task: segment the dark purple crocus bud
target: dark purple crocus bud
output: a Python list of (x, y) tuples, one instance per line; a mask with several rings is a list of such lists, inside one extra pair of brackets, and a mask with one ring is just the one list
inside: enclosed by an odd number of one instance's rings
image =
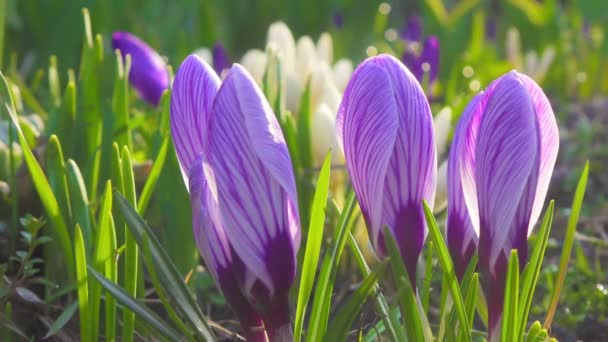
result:
[(409, 43), (417, 42), (417, 43), (421, 42), (422, 38), (422, 24), (421, 19), (418, 15), (413, 15), (408, 18), (406, 22), (402, 28), (400, 33), (400, 37), (405, 40)]
[(169, 86), (170, 81), (165, 61), (159, 54), (144, 42), (131, 33), (121, 31), (112, 33), (112, 48), (121, 52), (124, 59), (127, 55), (131, 55), (131, 66), (129, 74), (129, 80), (131, 84), (136, 90), (141, 98), (152, 105), (157, 106), (163, 93)]
[(225, 49), (221, 43), (215, 43), (212, 50), (213, 67), (218, 74), (221, 74), (223, 70), (230, 68), (231, 64)]
[(496, 17), (491, 17), (486, 20), (485, 31), (485, 38), (490, 41), (494, 41), (496, 40), (497, 28)]
[(332, 18), (333, 23), (336, 28), (340, 29), (343, 27), (344, 23), (344, 19), (342, 11), (338, 10), (335, 10), (333, 15)]

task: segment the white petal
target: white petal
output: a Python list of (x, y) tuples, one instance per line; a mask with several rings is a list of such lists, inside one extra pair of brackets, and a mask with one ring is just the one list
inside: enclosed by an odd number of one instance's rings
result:
[(438, 112), (433, 121), (435, 133), (435, 140), (437, 151), (437, 156), (440, 157), (444, 152), (446, 148), (451, 125), (452, 111), (450, 107), (445, 107)]
[(291, 70), (295, 68), (295, 40), (288, 26), (281, 20), (270, 25), (267, 37), (267, 44), (273, 44), (278, 49), (279, 55), (285, 68)]
[(213, 65), (213, 60), (211, 51), (207, 48), (203, 47), (194, 51), (193, 54), (197, 55), (199, 57), (206, 63), (210, 65)]
[(343, 93), (353, 72), (353, 66), (351, 61), (343, 58), (337, 61), (333, 68), (333, 76), (334, 82), (338, 90)]
[(304, 85), (307, 82), (314, 65), (317, 61), (317, 56), (315, 46), (313, 40), (308, 36), (302, 36), (298, 41), (296, 47), (296, 72), (299, 78), (300, 85)]
[(333, 60), (333, 42), (330, 34), (326, 32), (321, 34), (317, 43), (317, 54), (319, 58), (327, 63), (331, 64)]
[(262, 85), (263, 77), (266, 68), (267, 62), (267, 58), (266, 53), (257, 49), (253, 49), (246, 52), (241, 59), (241, 65), (246, 68), (260, 87)]

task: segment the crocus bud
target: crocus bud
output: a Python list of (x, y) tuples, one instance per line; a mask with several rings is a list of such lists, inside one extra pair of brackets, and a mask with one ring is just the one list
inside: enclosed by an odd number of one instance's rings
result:
[[(512, 249), (517, 249), (522, 270), (528, 258), (527, 239), (540, 216), (557, 156), (559, 144), (558, 128), (550, 103), (538, 85), (527, 76), (512, 71), (496, 80), (471, 102), (461, 118), (454, 137), (453, 150), (450, 156), (450, 205), (457, 210), (448, 215), (448, 241), (450, 241), (450, 230), (464, 230), (457, 225), (467, 218), (462, 209), (466, 205), (472, 229), (479, 234), (479, 266), (487, 286), (489, 317), (489, 334), (494, 335), (502, 314), (508, 257)], [(459, 246), (450, 246), (464, 250), (468, 248), (464, 242)]]
[(267, 36), (267, 45), (270, 45), (277, 49), (278, 53), (283, 65), (283, 69), (293, 70), (295, 67), (296, 49), (295, 44), (295, 40), (289, 27), (281, 20), (270, 25)]
[(396, 59), (388, 55), (379, 55), (368, 59), (357, 67), (347, 87), (338, 112), (337, 123), (337, 134), (344, 151), (346, 165), (375, 249), (381, 258), (387, 255), (383, 231), (385, 226), (389, 228), (397, 242), (411, 281), (415, 287), (416, 264), (427, 234), (427, 229), (422, 206), (423, 199), (432, 207), (434, 202), (437, 165), (432, 116), (428, 102), (416, 78)]
[(251, 74), (257, 84), (261, 86), (263, 81), (263, 78), (267, 63), (267, 57), (266, 53), (260, 50), (256, 49), (252, 49), (247, 51), (241, 58), (241, 65), (247, 69)]
[[(245, 326), (260, 316), (271, 341), (290, 333), (288, 294), (296, 273), (296, 256), (300, 240), (300, 231), (296, 187), (290, 156), (279, 125), (268, 103), (250, 75), (239, 64), (234, 64), (219, 87), (219, 79), (212, 69), (196, 56), (189, 56), (183, 63), (176, 77), (171, 106), (171, 126), (176, 150), (182, 170), (188, 170), (195, 233), (201, 253), (208, 267), (214, 268), (214, 279), (234, 309), (238, 311), (242, 308), (246, 318), (240, 318)], [(221, 277), (220, 270), (229, 269), (232, 276)]]
[(163, 93), (169, 86), (170, 81), (165, 61), (159, 54), (144, 42), (137, 37), (127, 32), (114, 32), (112, 36), (112, 49), (119, 49), (124, 59), (127, 55), (131, 55), (131, 68), (129, 74), (129, 80), (131, 84), (137, 91), (141, 98), (152, 105), (157, 106)]
[(230, 68), (230, 61), (228, 57), (227, 53), (224, 47), (221, 43), (215, 43), (212, 50), (213, 66), (216, 72), (220, 74), (226, 69)]
[(421, 18), (416, 15), (411, 15), (407, 20), (400, 33), (400, 37), (410, 43), (414, 42), (420, 42), (422, 38), (422, 25)]
[[(420, 61), (423, 74), (429, 74), (429, 82), (431, 84), (437, 80), (439, 67), (440, 51), (440, 46), (438, 38), (435, 36), (430, 36), (425, 40), (421, 56), (420, 57)], [(427, 68), (425, 65), (428, 65), (428, 71)]]

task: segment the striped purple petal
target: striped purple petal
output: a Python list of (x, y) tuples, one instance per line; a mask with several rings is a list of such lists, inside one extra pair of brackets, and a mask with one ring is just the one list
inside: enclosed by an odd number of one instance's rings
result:
[[(207, 268), (218, 287), (238, 317), (245, 332), (248, 341), (266, 341), (264, 331), (258, 328), (263, 326), (262, 319), (245, 297), (238, 285), (233, 267), (233, 259), (239, 256), (233, 256), (226, 236), (224, 231), (216, 198), (214, 183), (214, 175), (208, 168), (206, 173), (202, 155), (193, 162), (189, 176), (189, 185), (192, 208), (192, 217), (194, 234), (196, 243)], [(208, 184), (211, 184), (212, 192)]]
[(338, 113), (337, 132), (344, 150), (346, 162), (354, 189), (369, 229), (376, 252), (381, 256), (387, 255), (381, 230), (386, 226), (392, 231), (398, 243), (414, 285), (416, 263), (427, 233), (422, 207), (422, 200), (426, 200), (432, 208), (434, 202), (437, 163), (435, 150), (432, 116), (428, 103), (420, 86), (413, 75), (396, 58), (386, 55), (380, 55), (368, 59), (357, 68), (347, 87)]
[(540, 159), (540, 144), (539, 129), (532, 101), (523, 82), (516, 73), (512, 72), (498, 79), (494, 88), (485, 93), (481, 106), (484, 113), (479, 126), (476, 155), (476, 179), (479, 208), (480, 232), (480, 264), (488, 263), (488, 267), (492, 273), (499, 271), (493, 267), (501, 253), (506, 258), (511, 249), (518, 248), (521, 262), (526, 261), (527, 249), (527, 233), (537, 185)]
[(187, 176), (190, 172), (191, 165), (202, 151), (207, 130), (207, 122), (210, 115), (211, 106), (220, 84), (220, 80), (212, 68), (196, 55), (190, 55), (184, 61), (178, 70), (174, 80), (170, 108), (172, 137), (182, 172), (188, 185)]
[(480, 115), (478, 104), (482, 95), (480, 94), (475, 97), (468, 105), (461, 117), (455, 132), (448, 160), (448, 173), (447, 177), (448, 189), (448, 209), (446, 227), (446, 234), (448, 247), (454, 263), (458, 279), (461, 280), (468, 265), (477, 247), (478, 241), (478, 231), (475, 230), (471, 220), (464, 196), (461, 178), (461, 163), (465, 140), (465, 136), (475, 117)]
[(529, 77), (523, 74), (518, 73), (518, 77), (522, 80), (532, 101), (540, 130), (540, 143), (541, 147), (540, 160), (540, 167), (537, 187), (528, 230), (528, 236), (530, 235), (534, 227), (540, 216), (547, 192), (557, 157), (559, 146), (559, 129), (550, 102), (540, 87)]
[(134, 35), (127, 32), (114, 32), (112, 35), (112, 48), (120, 50), (124, 58), (127, 55), (131, 55), (131, 68), (129, 74), (129, 80), (131, 84), (137, 91), (141, 98), (152, 105), (157, 106), (163, 93), (169, 86), (169, 76), (165, 62), (151, 47)]
[(212, 109), (213, 115), (209, 118), (206, 144), (202, 147), (205, 159), (215, 176), (218, 206), (225, 232), (233, 251), (242, 262), (242, 271), (236, 274), (249, 300), (267, 309), (277, 301), (286, 302), (287, 294), (295, 276), (296, 258), (300, 237), (297, 197), (291, 161), (280, 127), (268, 103), (250, 75), (240, 65), (236, 64), (229, 71), (216, 96)]

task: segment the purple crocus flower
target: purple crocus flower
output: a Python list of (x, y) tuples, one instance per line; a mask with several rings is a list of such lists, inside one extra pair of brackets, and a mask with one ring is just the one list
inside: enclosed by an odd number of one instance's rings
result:
[(410, 43), (419, 43), (422, 38), (422, 22), (420, 17), (416, 15), (413, 15), (408, 17), (405, 24), (401, 30), (400, 37)]
[(427, 234), (427, 229), (422, 206), (423, 199), (432, 207), (434, 202), (437, 165), (432, 116), (428, 102), (417, 80), (406, 67), (390, 55), (380, 55), (368, 59), (359, 65), (348, 84), (338, 112), (337, 123), (337, 134), (344, 151), (347, 168), (375, 249), (380, 258), (387, 254), (383, 233), (384, 226), (389, 228), (397, 242), (412, 283), (415, 287), (416, 264)]
[(338, 9), (334, 11), (332, 18), (333, 25), (338, 29), (339, 29), (343, 28), (344, 24), (344, 16), (341, 10)]
[(216, 72), (221, 74), (223, 70), (231, 68), (230, 61), (228, 57), (227, 53), (225, 49), (221, 43), (216, 43), (213, 47), (212, 52), (213, 66)]
[(296, 274), (296, 256), (300, 240), (300, 232), (296, 189), (291, 160), (279, 125), (268, 103), (251, 77), (244, 68), (236, 63), (231, 67), (221, 85), (217, 74), (197, 56), (191, 54), (181, 65), (175, 78), (171, 106), (171, 131), (182, 171), (188, 181), (192, 204), (194, 233), (200, 252), (216, 283), (238, 315), (251, 340), (265, 337), (255, 329), (262, 322), (271, 340), (277, 340), (291, 333), (289, 320), (288, 293)]
[(141, 98), (152, 105), (157, 106), (163, 93), (169, 86), (170, 81), (165, 61), (159, 54), (144, 42), (134, 35), (127, 32), (114, 32), (112, 35), (112, 49), (119, 49), (124, 59), (128, 53), (131, 57), (131, 68), (129, 74), (129, 80), (131, 84), (137, 91)]
[[(450, 158), (450, 197), (452, 210), (448, 209), (448, 241), (453, 255), (468, 248), (471, 227), (475, 232), (479, 232), (479, 267), (485, 278), (489, 310), (489, 335), (495, 334), (502, 314), (506, 273), (510, 250), (517, 249), (521, 270), (525, 265), (528, 257), (527, 240), (540, 215), (556, 160), (559, 144), (558, 128), (550, 103), (540, 87), (535, 82), (525, 75), (512, 71), (496, 80), (481, 94), (474, 99), (463, 115), (457, 128)], [(470, 218), (470, 226), (463, 208), (465, 204)], [(456, 232), (463, 232), (463, 239), (455, 238)]]
[(428, 75), (428, 80), (429, 84), (433, 84), (438, 78), (440, 51), (440, 44), (438, 38), (435, 36), (429, 36), (424, 42), (422, 51), (419, 53), (411, 49), (406, 49), (401, 60), (410, 70), (419, 82), (423, 82), (425, 75)]

